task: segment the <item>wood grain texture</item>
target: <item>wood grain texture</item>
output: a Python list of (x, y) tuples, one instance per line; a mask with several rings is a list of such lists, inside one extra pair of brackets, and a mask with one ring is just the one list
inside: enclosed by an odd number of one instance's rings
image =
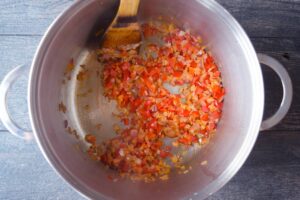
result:
[(218, 2), (226, 8), (238, 21), (246, 30), (250, 37), (273, 37), (298, 38), (300, 34), (300, 28), (299, 24), (300, 18), (299, 12), (300, 12), (300, 0), (218, 0)]
[(300, 151), (300, 136), (299, 132), (294, 132), (284, 133), (275, 131), (271, 134), (261, 134), (258, 138), (257, 142), (253, 150), (245, 164), (233, 179), (218, 192), (209, 198), (211, 200), (221, 200), (225, 199), (236, 200), (244, 199), (263, 200), (281, 200), (286, 199), (295, 200), (300, 199)]
[(43, 199), (51, 200), (66, 199), (83, 199), (74, 191), (69, 186), (64, 180), (57, 175), (43, 157), (37, 146), (34, 142), (30, 143), (27, 143), (12, 136), (6, 131), (0, 131), (0, 139), (1, 143), (0, 148), (0, 199), (7, 200), (18, 200), (23, 199), (25, 200), (34, 199), (38, 200)]
[(75, 0), (1, 0), (0, 3), (1, 12), (0, 13), (0, 35), (19, 35), (23, 36), (30, 35), (43, 35), (47, 28), (50, 24), (55, 18)]
[[(300, 81), (300, 0), (218, 0), (239, 22), (249, 35), (257, 52), (265, 53), (278, 59), (286, 68), (291, 76), (294, 87), (294, 94), (292, 106), (286, 118), (278, 125), (270, 130), (261, 133), (250, 156), (245, 164), (233, 179), (218, 192), (209, 197), (210, 200), (238, 200), (242, 199), (265, 200), (271, 199), (278, 200), (286, 199), (295, 200), (300, 199)], [(34, 142), (26, 143), (10, 135), (0, 123), (0, 199), (59, 199), (84, 199), (69, 187), (54, 171), (45, 160)], [(0, 82), (5, 74), (15, 66), (31, 60), (41, 37), (54, 18), (63, 10), (67, 8), (73, 1), (69, 0), (0, 0)], [(17, 84), (9, 97), (12, 114), (19, 124), (24, 127), (29, 127), (26, 112), (26, 79), (21, 79)], [(270, 69), (263, 67), (266, 95), (265, 112), (266, 116), (271, 115), (277, 108), (280, 102), (282, 92), (280, 82)]]

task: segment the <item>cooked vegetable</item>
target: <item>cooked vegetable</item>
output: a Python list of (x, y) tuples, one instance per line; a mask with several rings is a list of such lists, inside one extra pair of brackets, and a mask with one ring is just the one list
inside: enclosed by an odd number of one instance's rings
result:
[[(190, 169), (181, 163), (183, 153), (172, 153), (175, 148), (190, 147), (195, 144), (204, 145), (215, 131), (222, 112), (224, 89), (222, 85), (221, 74), (214, 60), (201, 43), (201, 39), (187, 32), (171, 26), (146, 24), (143, 27), (144, 38), (159, 36), (165, 44), (161, 45), (149, 42), (145, 55), (140, 56), (136, 45), (113, 49), (103, 48), (98, 51), (100, 61), (104, 63), (103, 79), (104, 95), (110, 99), (116, 101), (120, 113), (120, 121), (123, 125), (115, 129), (117, 136), (99, 145), (102, 150), (97, 150), (96, 139), (89, 134), (85, 139), (92, 144), (88, 152), (93, 158), (118, 171), (123, 176), (129, 177), (134, 180), (152, 181), (156, 179), (167, 180), (171, 169), (170, 162), (185, 175)], [(165, 144), (165, 138), (173, 138), (172, 147)]]

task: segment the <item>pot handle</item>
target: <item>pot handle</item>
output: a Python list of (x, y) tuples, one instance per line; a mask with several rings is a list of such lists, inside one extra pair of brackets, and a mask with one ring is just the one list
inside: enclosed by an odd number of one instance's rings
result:
[(33, 139), (33, 135), (32, 132), (25, 130), (16, 124), (12, 119), (9, 114), (7, 104), (7, 94), (9, 90), (15, 81), (20, 77), (26, 73), (28, 69), (28, 65), (24, 64), (26, 65), (22, 65), (18, 66), (12, 70), (6, 75), (1, 83), (0, 88), (0, 108), (1, 112), (0, 114), (0, 118), (3, 124), (11, 134), (21, 139), (23, 139), (29, 141)]
[(260, 63), (267, 65), (269, 67), (276, 72), (276, 74), (280, 77), (283, 89), (283, 96), (279, 109), (275, 112), (276, 113), (264, 121), (263, 119), (260, 129), (260, 131), (266, 130), (271, 128), (276, 125), (284, 118), (288, 111), (291, 105), (293, 93), (293, 89), (291, 79), (288, 73), (281, 63), (276, 60), (273, 58), (267, 55), (258, 53), (257, 55)]

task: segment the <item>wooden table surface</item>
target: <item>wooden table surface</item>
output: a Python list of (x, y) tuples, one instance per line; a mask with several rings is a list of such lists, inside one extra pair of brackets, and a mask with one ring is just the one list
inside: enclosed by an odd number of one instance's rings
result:
[[(294, 94), (292, 106), (288, 114), (280, 124), (270, 130), (261, 133), (251, 154), (242, 168), (228, 184), (208, 199), (225, 199), (255, 199), (259, 200), (268, 199), (276, 200), (289, 199), (300, 200), (300, 95), (300, 0), (217, 0), (232, 13), (244, 28), (250, 37), (257, 51), (265, 53), (278, 59), (286, 68), (291, 76), (294, 87)], [(27, 143), (12, 136), (0, 122), (0, 199), (84, 199), (71, 189), (51, 168), (43, 157), (35, 142)], [(30, 62), (40, 40), (48, 26), (57, 15), (71, 4), (73, 0), (0, 0), (0, 80), (2, 80), (5, 74), (19, 64)], [(15, 120), (24, 127), (30, 128), (27, 112), (26, 101), (26, 77), (17, 82), (9, 96), (9, 107)], [(276, 109), (280, 103), (282, 94), (280, 82), (276, 75), (270, 70), (263, 68), (266, 96), (265, 115), (270, 116)]]

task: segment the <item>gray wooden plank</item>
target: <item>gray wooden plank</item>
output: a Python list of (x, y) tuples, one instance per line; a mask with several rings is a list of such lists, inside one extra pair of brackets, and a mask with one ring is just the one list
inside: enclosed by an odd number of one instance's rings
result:
[(294, 200), (300, 199), (300, 140), (299, 141), (300, 136), (299, 132), (292, 132), (288, 133), (279, 131), (273, 131), (271, 135), (265, 132), (260, 134), (253, 150), (245, 164), (233, 179), (223, 188), (209, 199), (214, 200), (228, 199), (233, 200), (245, 199), (262, 200), (268, 199), (277, 200), (287, 199)]
[(300, 38), (292, 38), (282, 37), (278, 38), (276, 37), (252, 37), (250, 38), (252, 42), (252, 43), (257, 51), (259, 52), (263, 51), (268, 52), (275, 52), (279, 51), (284, 52), (299, 52), (300, 50)]
[(217, 0), (220, 4), (224, 6), (238, 21), (244, 28), (248, 34), (252, 37), (282, 37), (286, 38), (291, 37), (300, 37), (300, 28), (299, 24), (300, 18), (300, 0)]
[[(26, 63), (31, 62), (35, 51), (42, 36), (32, 36), (28, 37), (24, 36), (0, 36), (0, 61), (1, 65), (0, 70), (0, 82), (8, 72), (16, 66), (22, 64)], [(27, 94), (27, 85), (26, 78), (21, 78), (23, 79), (17, 81), (13, 88), (12, 92), (9, 93), (9, 108), (11, 111), (13, 117), (16, 121), (19, 124), (23, 127), (28, 128), (29, 126), (29, 122), (27, 114), (26, 96)], [(1, 121), (0, 122), (0, 130), (5, 130)]]
[(44, 1), (36, 0), (25, 0), (27, 1), (19, 0), (1, 0), (0, 3), (1, 12), (0, 13), (0, 34), (9, 35), (43, 35), (47, 28), (55, 18), (75, 0), (42, 0)]
[(0, 80), (2, 80), (5, 75), (6, 74), (15, 66), (28, 62), (31, 62), (32, 59), (36, 49), (40, 41), (41, 37), (42, 36), (1, 36), (0, 34), (0, 58), (1, 62), (0, 75)]
[(6, 131), (0, 131), (0, 139), (1, 143), (0, 148), (0, 199), (14, 200), (27, 199), (67, 200), (79, 199), (83, 199), (80, 195), (75, 192), (63, 179), (58, 176), (46, 161), (39, 150), (37, 145), (35, 142), (27, 143), (11, 135)]

